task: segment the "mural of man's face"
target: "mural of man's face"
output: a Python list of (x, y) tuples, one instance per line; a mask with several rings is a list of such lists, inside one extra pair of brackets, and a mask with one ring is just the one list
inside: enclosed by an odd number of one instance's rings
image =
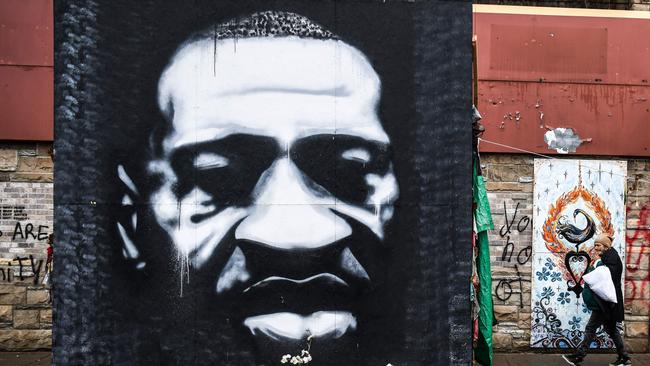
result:
[(336, 339), (359, 329), (359, 300), (379, 286), (382, 270), (380, 261), (386, 224), (391, 220), (398, 189), (389, 155), (390, 141), (380, 122), (377, 111), (380, 95), (380, 80), (365, 56), (352, 46), (335, 39), (324, 40), (287, 36), (193, 41), (182, 46), (161, 75), (158, 86), (158, 105), (171, 127), (162, 142), (162, 157), (148, 163), (148, 173), (162, 176), (161, 185), (148, 196), (156, 222), (169, 236), (182, 263), (179, 267), (193, 273), (185, 288), (203, 287), (205, 294), (225, 303), (235, 304), (243, 326), (253, 335), (272, 340)]

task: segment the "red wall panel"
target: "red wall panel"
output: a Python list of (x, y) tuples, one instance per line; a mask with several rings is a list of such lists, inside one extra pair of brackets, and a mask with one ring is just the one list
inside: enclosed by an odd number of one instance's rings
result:
[(52, 140), (53, 136), (52, 126), (53, 116), (53, 68), (22, 66), (20, 67), (0, 67), (0, 116), (1, 127), (0, 134), (0, 139), (13, 140), (24, 140), (45, 141)]
[(53, 140), (53, 5), (51, 0), (0, 0), (0, 140)]
[[(650, 156), (650, 66), (650, 14), (626, 11), (591, 11), (489, 6), (476, 6), (474, 16), (474, 26), (478, 48), (478, 80), (479, 107), (486, 130), (484, 139), (544, 154), (558, 153), (544, 142), (544, 133), (555, 128), (572, 128), (583, 141), (574, 153), (593, 155)], [(483, 142), (481, 152), (517, 152), (511, 149)]]

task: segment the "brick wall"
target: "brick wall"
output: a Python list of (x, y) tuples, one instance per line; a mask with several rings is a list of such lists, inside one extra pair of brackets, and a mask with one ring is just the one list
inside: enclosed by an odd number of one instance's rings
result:
[[(499, 351), (521, 351), (529, 348), (530, 330), (531, 262), (525, 260), (532, 245), (532, 221), (527, 226), (525, 216), (532, 219), (533, 197), (533, 159), (530, 155), (492, 154), (482, 154), (482, 161), (488, 194), (495, 224), (495, 230), (489, 233), (493, 286), (492, 290), (496, 316), (499, 323), (494, 329), (494, 346)], [(628, 345), (633, 352), (645, 352), (649, 351), (648, 338), (648, 328), (650, 308), (650, 276), (648, 270), (650, 263), (650, 184), (638, 180), (650, 181), (650, 159), (628, 159), (604, 157), (602, 159), (628, 160), (628, 175), (626, 205), (627, 209), (625, 305), (626, 311), (625, 336)], [(510, 235), (500, 235), (500, 229), (505, 223), (505, 210), (511, 222), (516, 209), (517, 213)], [(508, 281), (511, 290), (506, 295), (502, 290), (497, 296), (495, 292), (500, 280)], [(508, 241), (513, 244), (512, 256), (503, 257), (504, 248)]]
[(53, 182), (53, 162), (51, 157), (52, 147), (52, 143), (14, 143), (0, 142), (0, 182)]
[(52, 312), (48, 286), (43, 284), (48, 234), (53, 232), (53, 174), (51, 153), (52, 143), (0, 143), (0, 350), (18, 350), (47, 349), (51, 347), (51, 334)]

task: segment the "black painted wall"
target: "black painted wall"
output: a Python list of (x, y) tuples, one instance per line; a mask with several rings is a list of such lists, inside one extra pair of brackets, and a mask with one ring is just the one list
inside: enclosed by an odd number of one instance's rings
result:
[[(177, 267), (170, 265), (164, 275), (154, 271), (139, 271), (121, 255), (122, 245), (115, 224), (123, 213), (121, 182), (116, 173), (119, 163), (138, 168), (149, 135), (162, 118), (155, 104), (157, 79), (178, 45), (193, 32), (212, 23), (262, 10), (281, 10), (301, 14), (339, 35), (341, 39), (365, 53), (383, 83), (379, 114), (384, 128), (391, 139), (392, 159), (400, 191), (393, 218), (386, 228), (385, 283), (372, 313), (375, 318), (353, 349), (329, 347), (313, 342), (314, 365), (353, 363), (343, 353), (354, 353), (354, 365), (467, 365), (471, 363), (471, 322), (468, 279), (471, 271), (471, 3), (458, 1), (377, 2), (361, 1), (119, 1), (109, 2), (85, 1), (56, 1), (55, 26), (55, 224), (58, 234), (55, 261), (54, 363), (58, 365), (94, 365), (212, 364), (227, 365), (276, 364), (279, 359), (266, 359), (249, 339), (215, 324), (191, 298), (169, 305), (178, 294)], [(170, 240), (159, 228), (146, 226), (137, 233), (137, 243), (161, 256)], [(147, 202), (136, 202), (139, 212), (148, 212)]]

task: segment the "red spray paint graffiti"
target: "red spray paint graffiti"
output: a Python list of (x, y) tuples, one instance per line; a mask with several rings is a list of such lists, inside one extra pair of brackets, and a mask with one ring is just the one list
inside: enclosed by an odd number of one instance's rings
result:
[[(629, 289), (626, 301), (631, 301), (637, 299), (645, 299), (650, 278), (650, 272), (642, 278), (629, 279), (630, 275), (636, 274), (639, 270), (644, 254), (649, 253), (648, 246), (650, 243), (650, 228), (648, 224), (648, 219), (650, 215), (650, 209), (644, 205), (641, 209), (639, 215), (638, 224), (631, 235), (626, 235), (626, 267), (627, 271), (626, 286)], [(633, 246), (636, 241), (641, 243), (637, 251)], [(626, 210), (629, 216), (630, 209), (628, 206)]]

